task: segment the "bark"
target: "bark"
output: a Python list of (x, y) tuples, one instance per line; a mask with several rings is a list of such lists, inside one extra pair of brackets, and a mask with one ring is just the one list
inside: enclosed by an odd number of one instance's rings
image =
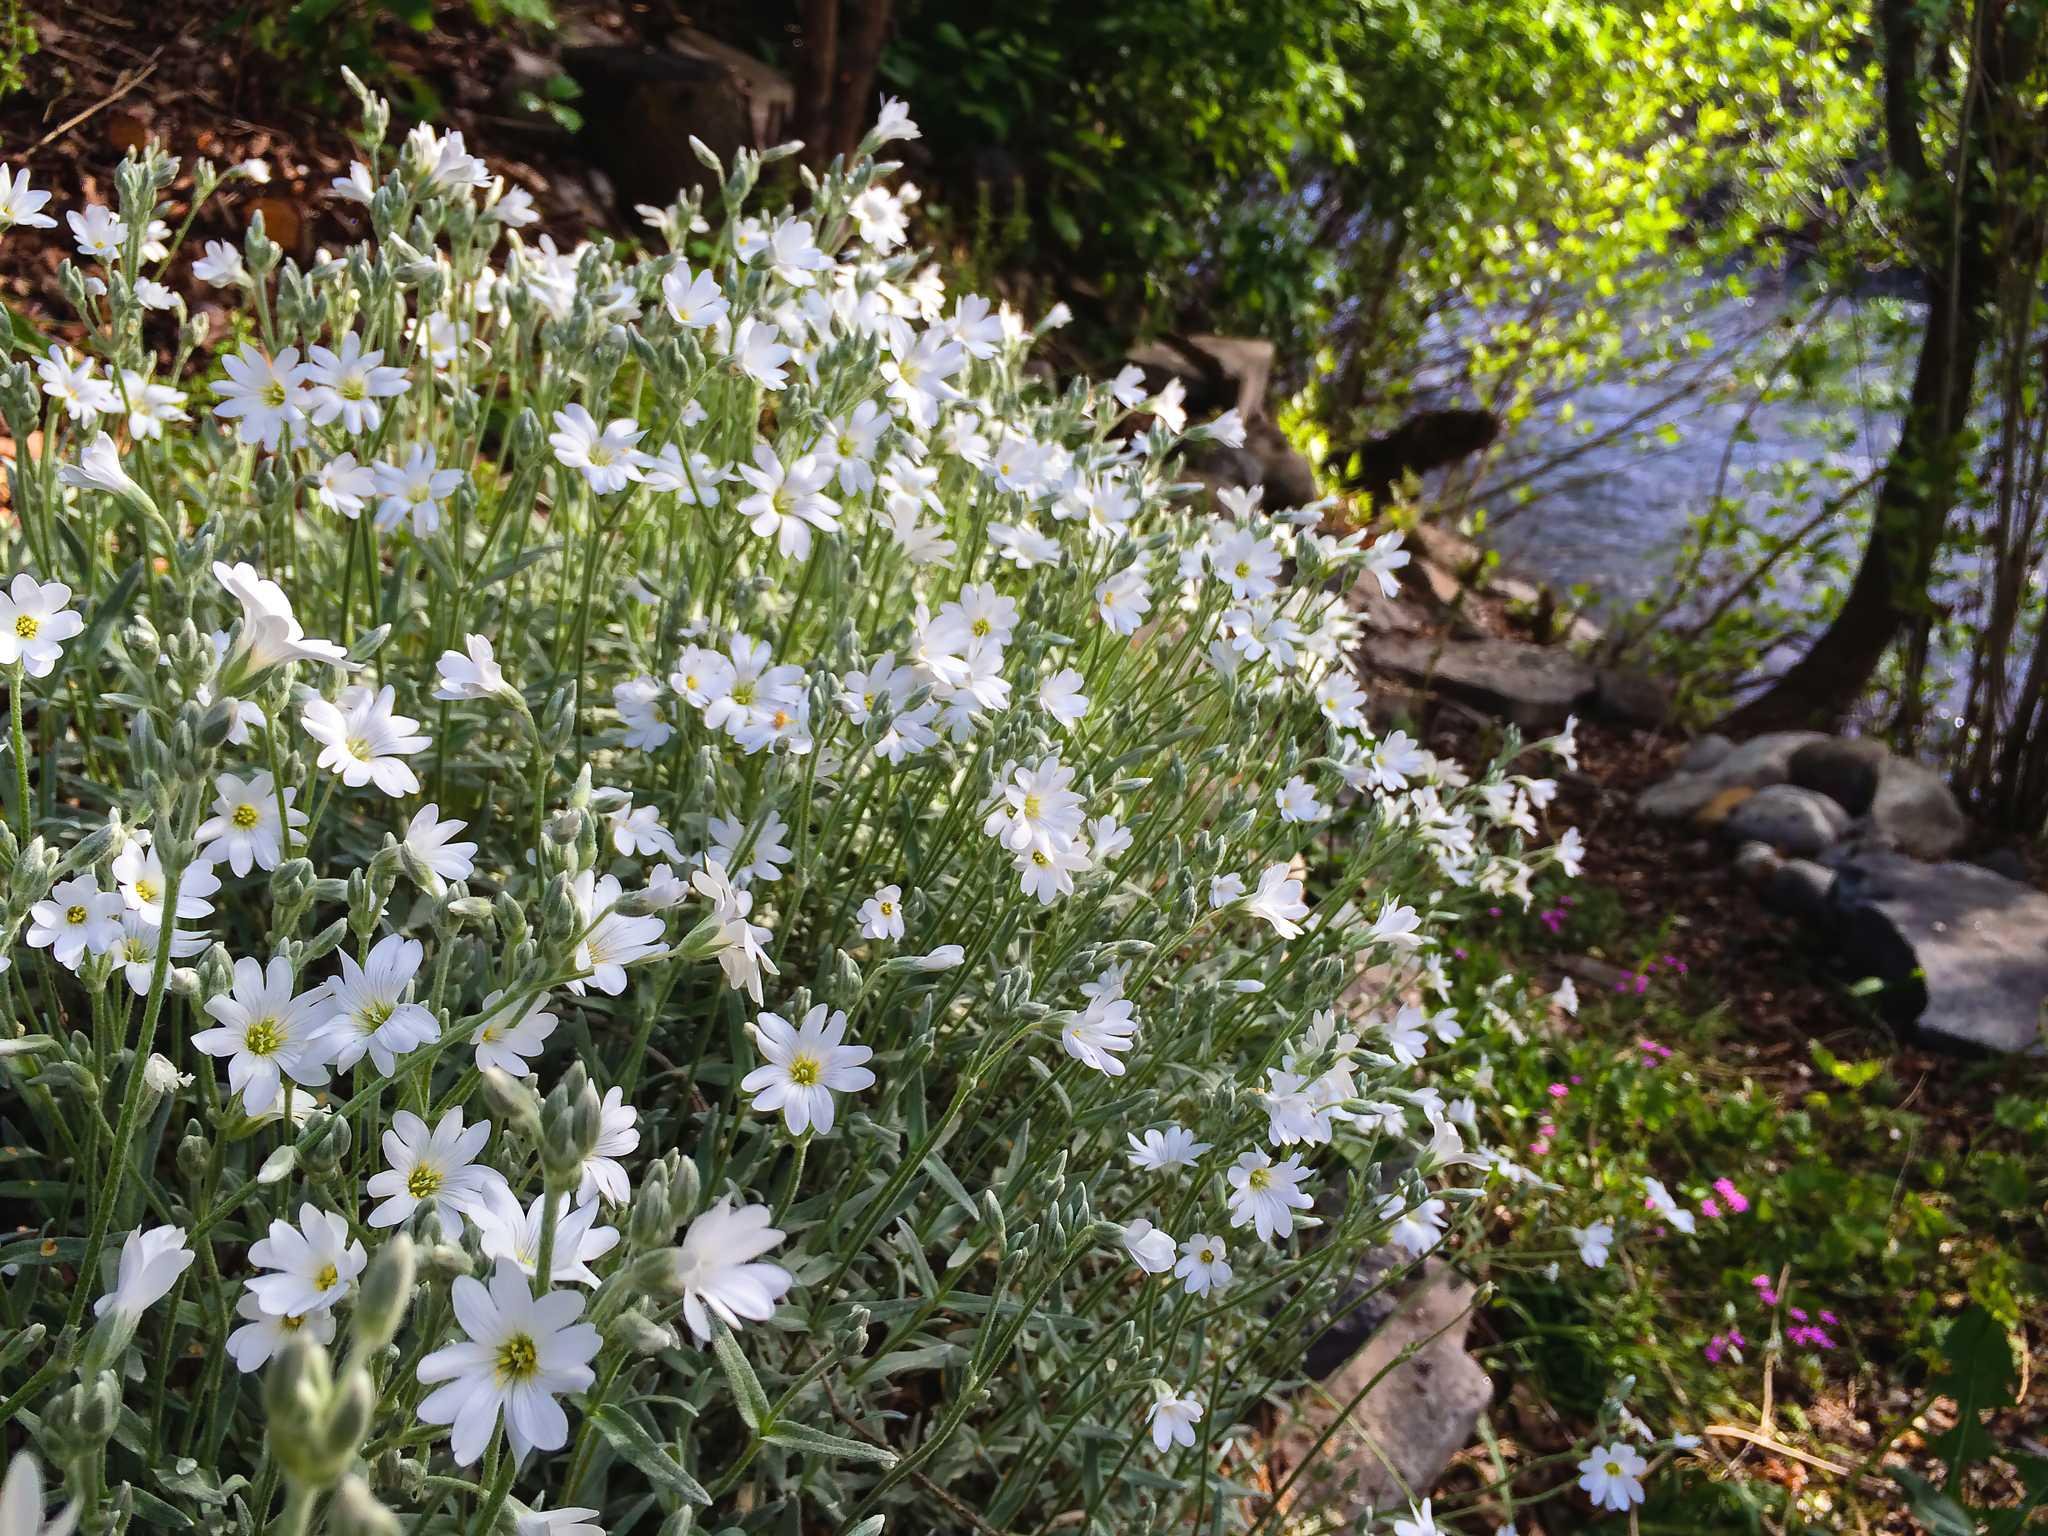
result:
[(795, 135), (805, 143), (805, 161), (820, 169), (830, 158), (828, 139), (831, 129), (834, 89), (839, 47), (839, 17), (841, 0), (802, 0), (802, 46), (796, 87), (798, 100)]
[(1996, 276), (1990, 247), (1997, 216), (1986, 163), (1986, 138), (1995, 129), (1997, 87), (2023, 74), (2005, 54), (2020, 47), (2001, 0), (1979, 0), (1971, 19), (1977, 77), (1967, 91), (1950, 180), (1929, 176), (1920, 137), (1916, 0), (1881, 0), (1887, 141), (1892, 163), (1910, 181), (1919, 219), (1929, 308), (1902, 430), (1878, 493), (1870, 539), (1843, 606), (1809, 650), (1757, 698), (1735, 710), (1716, 728), (1735, 733), (1836, 725), (1860, 695), (1900, 632), (1924, 614), (1930, 577), (1957, 494), (1966, 421), (1988, 332), (1986, 307), (1994, 297)]
[(827, 154), (851, 156), (877, 112), (876, 73), (891, 18), (891, 0), (849, 0), (855, 11), (843, 32), (833, 93), (832, 123)]

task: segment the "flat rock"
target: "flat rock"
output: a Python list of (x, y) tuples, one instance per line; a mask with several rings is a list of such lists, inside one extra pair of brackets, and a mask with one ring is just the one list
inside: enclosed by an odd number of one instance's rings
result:
[[(1330, 1438), (1322, 1457), (1299, 1481), (1293, 1500), (1299, 1508), (1342, 1514), (1348, 1525), (1375, 1511), (1407, 1507), (1409, 1489), (1426, 1496), (1453, 1458), (1472, 1442), (1479, 1416), (1492, 1400), (1492, 1381), (1464, 1349), (1473, 1301), (1473, 1287), (1449, 1268), (1431, 1261), (1418, 1288), (1351, 1359), (1314, 1392), (1304, 1395), (1278, 1447), (1287, 1466), (1298, 1465), (1350, 1401), (1364, 1391), (1362, 1400)], [(1411, 1346), (1417, 1350), (1411, 1358), (1395, 1363)]]
[(1745, 787), (1753, 790), (1788, 781), (1790, 756), (1805, 744), (1825, 739), (1820, 732), (1776, 732), (1755, 737), (1719, 756), (1709, 767), (1691, 771), (1684, 768), (1642, 792), (1637, 801), (1638, 812), (1655, 819), (1679, 819), (1693, 817), (1726, 789)]
[(1738, 840), (1760, 842), (1796, 857), (1812, 857), (1836, 841), (1849, 829), (1851, 814), (1828, 795), (1790, 783), (1766, 785), (1748, 796), (1727, 815), (1723, 830)]
[(1789, 762), (1789, 782), (1830, 796), (1854, 817), (1868, 812), (1877, 791), (1882, 771), (1890, 754), (1883, 743), (1866, 738), (1831, 737), (1799, 747)]
[(1959, 862), (1926, 863), (1894, 851), (1862, 852), (1839, 863), (1829, 902), (1837, 939), (1851, 967), (1886, 984), (1874, 997), (1880, 1012), (1930, 1043), (2007, 1053), (2040, 1051), (2043, 1009), (2048, 1006), (2048, 894), (1976, 865)]
[(1367, 639), (1362, 654), (1376, 668), (1509, 721), (1529, 731), (1549, 731), (1561, 727), (1569, 716), (1583, 711), (1597, 684), (1594, 669), (1560, 649), (1503, 639), (1437, 641), (1427, 637), (1380, 635)]
[(1683, 773), (1699, 773), (1712, 769), (1735, 750), (1735, 743), (1728, 737), (1715, 733), (1708, 733), (1693, 741), (1681, 756), (1676, 766), (1677, 771)]

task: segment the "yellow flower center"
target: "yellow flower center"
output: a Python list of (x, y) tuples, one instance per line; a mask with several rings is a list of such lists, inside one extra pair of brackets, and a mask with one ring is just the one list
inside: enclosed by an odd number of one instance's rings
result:
[(373, 1032), (387, 1022), (394, 1010), (394, 1005), (388, 1002), (376, 1001), (365, 1006), (359, 1014), (357, 1020), (358, 1024), (366, 1033)]
[(15, 632), (18, 638), (26, 640), (35, 638), (39, 631), (40, 625), (39, 621), (33, 614), (19, 614), (15, 622)]
[(407, 1175), (405, 1186), (407, 1193), (415, 1199), (425, 1199), (433, 1195), (443, 1184), (443, 1175), (438, 1169), (423, 1163), (415, 1166)]
[(743, 706), (751, 706), (755, 698), (755, 685), (751, 682), (741, 682), (735, 684), (731, 692), (731, 696), (734, 702)]
[(66, 921), (72, 925), (83, 925), (89, 918), (88, 908), (82, 904), (75, 904), (66, 909)]
[(1269, 1170), (1262, 1168), (1258, 1168), (1250, 1171), (1247, 1177), (1247, 1187), (1254, 1192), (1263, 1192), (1269, 1188), (1271, 1183), (1271, 1176)]
[(895, 903), (888, 901), (883, 901), (878, 904), (878, 911), (885, 917), (894, 915), (895, 909)]
[(1023, 799), (1022, 810), (1024, 816), (1028, 819), (1037, 819), (1042, 813), (1043, 807), (1041, 797), (1035, 793), (1027, 793)]
[(537, 1373), (538, 1367), (537, 1349), (530, 1335), (518, 1334), (507, 1340), (499, 1347), (496, 1358), (496, 1372), (502, 1381), (524, 1381)]
[(972, 632), (978, 638), (984, 638), (992, 632), (992, 625), (986, 617), (976, 617), (971, 626)]
[(305, 1318), (301, 1316), (286, 1316), (279, 1319), (279, 1326), (288, 1332), (295, 1332), (304, 1326)]
[(1213, 1248), (1205, 1248), (1200, 1251), (1199, 1257), (1204, 1264), (1214, 1264), (1216, 1256)]
[(252, 1054), (266, 1057), (274, 1053), (284, 1042), (283, 1032), (274, 1019), (266, 1017), (253, 1022), (245, 1032), (245, 1048)]
[(1623, 1472), (1618, 1462), (1610, 1460), (1604, 1464), (1604, 1471), (1610, 1476), (1619, 1477)]
[(365, 762), (370, 761), (373, 755), (368, 741), (361, 737), (351, 737), (346, 739), (343, 745), (346, 752), (357, 760)]
[(367, 381), (360, 375), (349, 375), (342, 383), (339, 389), (339, 393), (343, 399), (353, 402), (364, 400), (368, 397)]
[(160, 899), (161, 891), (156, 881), (146, 878), (137, 879), (135, 886), (137, 895), (144, 904), (154, 904)]
[(272, 380), (263, 387), (262, 398), (267, 405), (273, 408), (282, 407), (288, 399), (286, 387), (281, 381)]
[(332, 1288), (340, 1281), (338, 1266), (331, 1262), (324, 1266), (314, 1277), (314, 1283), (317, 1289), (324, 1291)]
[(1235, 575), (1240, 579), (1248, 578), (1252, 570), (1248, 561), (1239, 561), (1234, 569)]
[(788, 1071), (790, 1081), (797, 1086), (812, 1087), (819, 1083), (822, 1073), (822, 1065), (817, 1058), (807, 1055), (801, 1055), (794, 1058), (789, 1064)]
[(244, 803), (236, 806), (230, 819), (236, 828), (243, 831), (251, 830), (259, 824), (262, 815), (254, 804)]

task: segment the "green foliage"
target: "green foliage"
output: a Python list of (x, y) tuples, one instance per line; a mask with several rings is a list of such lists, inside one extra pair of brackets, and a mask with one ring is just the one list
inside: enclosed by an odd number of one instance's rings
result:
[[(1508, 1368), (1568, 1424), (1590, 1423), (1623, 1379), (1635, 1378), (1631, 1407), (1660, 1432), (1760, 1422), (1769, 1377), (1776, 1432), (1804, 1453), (1852, 1467), (1880, 1447), (1840, 1440), (1840, 1423), (1813, 1410), (1852, 1391), (1888, 1437), (1910, 1426), (1884, 1404), (1946, 1396), (1957, 1404), (1956, 1426), (1928, 1448), (1947, 1465), (1981, 1462), (1996, 1446), (1980, 1414), (2010, 1401), (2013, 1365), (2005, 1340), (2048, 1300), (2048, 1230), (2037, 1194), (2048, 1174), (2048, 1086), (2036, 1070), (1947, 1063), (1948, 1083), (1909, 1080), (1896, 1070), (1889, 1040), (1874, 1031), (1867, 1054), (1809, 1043), (1810, 1072), (1789, 1067), (1778, 1049), (1762, 1051), (1687, 966), (1681, 930), (1647, 930), (1608, 889), (1588, 886), (1532, 904), (1550, 917), (1506, 915), (1468, 931), (1459, 1002), (1494, 1000), (1505, 1012), (1468, 1042), (1489, 1066), (1465, 1079), (1486, 1131), (1542, 1179), (1499, 1227), (1487, 1275), (1500, 1287), (1496, 1323)], [(1745, 1530), (1814, 1513), (1771, 1482), (1686, 1478), (1654, 1485), (1642, 1529), (1683, 1518), (1693, 1530)], [(1618, 989), (1582, 982), (1577, 1018), (1558, 1014), (1541, 1038), (1516, 1038), (1524, 974), (1590, 951), (1631, 978)], [(1572, 1233), (1598, 1220), (1615, 1227), (1614, 1257), (1600, 1270), (1581, 1261)], [(1690, 1237), (1644, 1207), (1645, 1179), (1656, 1177), (1697, 1223)], [(1851, 1477), (1824, 1482), (1837, 1508), (1879, 1513), (1899, 1495), (1874, 1498)], [(1949, 1497), (1936, 1485), (1913, 1495), (1930, 1512)], [(1738, 1212), (1714, 1182), (1725, 1177), (1748, 1206)]]
[(4, 98), (24, 88), (26, 81), (26, 59), (38, 51), (40, 43), (24, 0), (0, 0), (0, 98)]

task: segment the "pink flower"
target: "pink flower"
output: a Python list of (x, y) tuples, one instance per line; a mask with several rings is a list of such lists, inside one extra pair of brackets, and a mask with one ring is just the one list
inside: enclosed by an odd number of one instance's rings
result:
[(1721, 1208), (1715, 1199), (1711, 1197), (1702, 1199), (1700, 1208), (1703, 1214), (1713, 1219), (1719, 1219), (1722, 1214)]
[(1548, 1086), (1547, 1092), (1554, 1099), (1562, 1099), (1568, 1096), (1569, 1089), (1563, 1082), (1554, 1082)]
[(1714, 1181), (1713, 1187), (1725, 1202), (1729, 1210), (1736, 1214), (1745, 1213), (1749, 1208), (1749, 1202), (1740, 1192), (1731, 1180), (1724, 1177)]

